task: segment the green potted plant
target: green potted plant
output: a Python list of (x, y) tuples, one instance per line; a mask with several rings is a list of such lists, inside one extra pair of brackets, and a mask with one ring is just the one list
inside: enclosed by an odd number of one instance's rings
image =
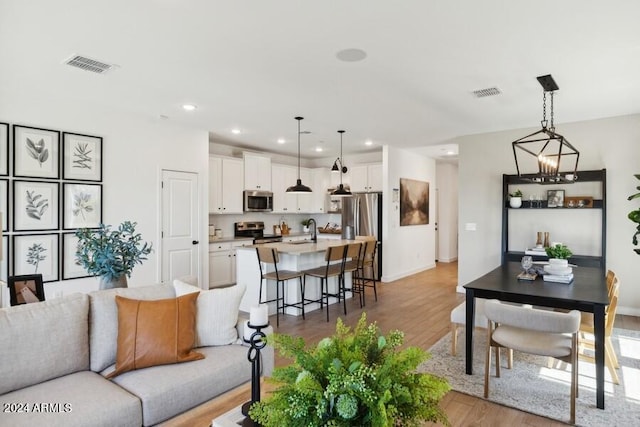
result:
[(573, 254), (571, 250), (565, 245), (561, 244), (556, 244), (556, 245), (545, 248), (545, 252), (549, 258), (549, 264), (556, 266), (564, 267), (568, 267), (568, 260)]
[(509, 201), (510, 205), (510, 207), (515, 208), (520, 208), (522, 205), (522, 198), (523, 194), (520, 189), (517, 189), (514, 193), (510, 193), (509, 195), (510, 197)]
[(301, 221), (301, 225), (303, 226), (303, 232), (307, 233), (308, 231), (309, 233), (309, 224), (310, 218), (309, 220), (308, 218)]
[(270, 381), (274, 382), (279, 386), (267, 398), (250, 406), (250, 417), (264, 427), (299, 426), (418, 426), (423, 421), (431, 421), (449, 425), (446, 415), (439, 406), (439, 401), (450, 388), (446, 380), (429, 374), (416, 372), (418, 365), (429, 357), (428, 353), (417, 347), (398, 348), (403, 344), (404, 336), (401, 331), (392, 331), (386, 336), (381, 334), (375, 323), (367, 324), (364, 312), (353, 331), (338, 318), (335, 335), (322, 339), (316, 347), (306, 348), (303, 338), (277, 334), (267, 336), (267, 342), (279, 350), (283, 356), (295, 359), (290, 366), (276, 368)]
[(141, 264), (152, 250), (152, 245), (146, 242), (142, 242), (142, 234), (134, 232), (137, 222), (125, 221), (114, 230), (109, 225), (101, 224), (97, 230), (85, 228), (77, 230), (75, 234), (78, 239), (76, 255), (77, 262), (86, 269), (89, 274), (100, 276), (100, 289), (128, 286), (126, 278), (131, 276), (131, 272), (136, 264)]
[[(632, 237), (632, 241), (633, 245), (638, 245), (638, 235), (640, 235), (640, 208), (632, 211), (628, 214), (628, 218), (633, 222), (637, 224), (636, 231)], [(628, 197), (629, 202), (630, 201), (637, 198), (640, 198), (640, 193), (636, 193)], [(636, 248), (633, 250), (640, 255), (640, 249)], [(636, 174), (635, 177), (640, 180), (640, 174)], [(640, 186), (635, 187), (640, 191)]]

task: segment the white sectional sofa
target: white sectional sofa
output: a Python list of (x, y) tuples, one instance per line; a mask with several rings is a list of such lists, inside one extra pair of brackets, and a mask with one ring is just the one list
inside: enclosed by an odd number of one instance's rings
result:
[[(116, 295), (139, 300), (156, 300), (176, 297), (175, 287), (169, 285), (152, 286), (99, 291), (88, 294), (77, 294), (44, 302), (0, 309), (0, 426), (150, 426), (164, 421), (184, 412), (250, 380), (251, 366), (247, 359), (247, 347), (236, 338), (232, 344), (195, 347), (195, 350), (205, 355), (204, 359), (182, 363), (157, 366), (126, 372), (108, 381), (104, 376), (113, 371), (116, 358), (118, 326)], [(263, 351), (263, 374), (269, 377), (274, 363), (273, 349), (268, 345)], [(198, 320), (207, 319), (206, 315), (198, 303)], [(243, 323), (241, 318), (235, 327), (241, 328)], [(197, 325), (198, 328), (212, 325)], [(237, 336), (242, 337), (242, 329)]]

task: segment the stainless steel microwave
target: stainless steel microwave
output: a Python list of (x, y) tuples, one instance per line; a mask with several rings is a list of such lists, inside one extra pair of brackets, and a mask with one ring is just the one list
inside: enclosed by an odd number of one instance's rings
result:
[(246, 212), (269, 212), (273, 211), (273, 193), (268, 191), (263, 191), (245, 190), (243, 193), (243, 210)]

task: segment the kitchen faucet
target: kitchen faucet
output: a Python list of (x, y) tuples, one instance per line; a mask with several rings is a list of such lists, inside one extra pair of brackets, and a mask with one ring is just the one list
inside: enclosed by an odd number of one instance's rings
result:
[(317, 242), (317, 226), (316, 222), (313, 218), (309, 218), (307, 222), (307, 226), (311, 229), (311, 223), (313, 223), (313, 228), (311, 232), (311, 240), (315, 242)]

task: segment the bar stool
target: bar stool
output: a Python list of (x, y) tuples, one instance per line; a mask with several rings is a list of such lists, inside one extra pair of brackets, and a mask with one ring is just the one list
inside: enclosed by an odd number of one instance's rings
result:
[[(377, 303), (377, 290), (376, 283), (377, 281), (375, 269), (375, 258), (377, 246), (377, 240), (375, 236), (356, 236), (356, 240), (364, 241), (364, 250), (362, 255), (360, 258), (360, 264), (355, 275), (355, 279), (358, 280), (362, 289), (362, 301), (363, 305), (366, 305), (365, 294), (365, 287), (372, 287), (374, 291), (375, 300)], [(365, 271), (370, 271), (371, 275), (366, 274)]]
[[(307, 276), (318, 278), (320, 279), (320, 300), (308, 300), (303, 296), (303, 304), (315, 302), (319, 302), (321, 310), (326, 300), (326, 311), (327, 323), (329, 320), (329, 296), (337, 297), (340, 301), (341, 281), (341, 277), (343, 273), (345, 254), (347, 249), (347, 245), (341, 245), (337, 246), (332, 246), (328, 247), (325, 253), (325, 257), (326, 265), (309, 269), (303, 271), (304, 277), (304, 284), (303, 289), (306, 288), (306, 280)], [(329, 294), (328, 289), (328, 279), (331, 277), (338, 277), (338, 294)]]
[[(284, 315), (286, 307), (293, 307), (301, 309), (303, 318), (305, 318), (304, 305), (304, 291), (302, 278), (304, 274), (298, 271), (284, 270), (278, 270), (279, 257), (276, 248), (260, 247), (256, 248), (261, 278), (259, 292), (259, 304), (276, 301), (276, 311), (277, 327), (279, 327), (279, 313), (281, 308)], [(299, 280), (301, 296), (301, 301), (296, 303), (285, 303), (284, 282), (296, 278)], [(276, 280), (276, 299), (262, 301), (262, 288), (264, 280)], [(270, 272), (263, 271), (262, 263), (273, 265), (274, 271)], [(282, 295), (279, 293), (282, 288)]]
[[(354, 243), (349, 243), (345, 252), (344, 269), (341, 279), (342, 291), (342, 296), (344, 300), (344, 314), (347, 315), (346, 304), (346, 291), (350, 291), (353, 294), (358, 294), (361, 309), (363, 307), (364, 287), (361, 282), (357, 278), (355, 274), (361, 265), (361, 259), (364, 255), (364, 250), (367, 243), (361, 242), (356, 242)], [(346, 273), (352, 273), (352, 284), (351, 288), (347, 289), (345, 279)]]

